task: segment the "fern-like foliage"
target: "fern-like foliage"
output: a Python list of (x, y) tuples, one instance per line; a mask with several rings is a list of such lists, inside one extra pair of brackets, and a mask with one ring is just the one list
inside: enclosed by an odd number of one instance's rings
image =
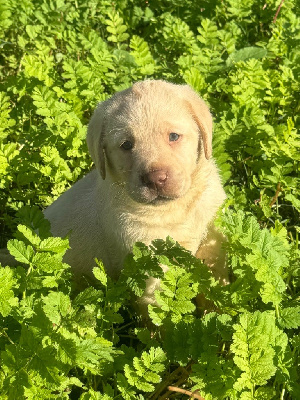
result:
[(125, 376), (129, 384), (139, 390), (146, 392), (153, 392), (155, 388), (154, 384), (158, 384), (161, 380), (160, 372), (161, 374), (165, 369), (164, 363), (166, 360), (166, 356), (163, 351), (159, 348), (150, 348), (149, 352), (143, 352), (140, 358), (134, 357), (131, 365), (126, 364), (124, 368)]
[[(300, 278), (299, 252), (300, 212), (299, 191), (299, 21), (296, 0), (266, 2), (239, 0), (208, 1), (176, 0), (138, 2), (131, 0), (34, 0), (30, 1), (0, 0), (0, 249), (7, 245), (19, 266), (12, 268), (3, 263), (0, 269), (0, 383), (2, 399), (120, 399), (171, 398), (174, 394), (167, 387), (174, 385), (191, 392), (198, 390), (206, 400), (251, 399), (299, 399), (299, 296)], [(96, 104), (137, 80), (154, 78), (189, 84), (202, 96), (210, 107), (214, 119), (213, 154), (221, 174), (228, 200), (217, 224), (227, 237), (226, 247), (231, 283), (222, 287), (214, 280), (208, 268), (170, 238), (160, 238), (149, 246), (137, 242), (127, 260), (118, 281), (111, 281), (101, 260), (95, 260), (94, 281), (78, 294), (71, 283), (71, 268), (62, 261), (69, 244), (66, 238), (52, 238), (49, 225), (40, 211), (92, 168), (85, 141), (87, 123)], [(149, 309), (149, 322), (141, 321), (132, 305), (142, 296), (149, 276), (160, 279), (160, 289), (154, 295), (155, 301)], [(207, 302), (200, 308), (193, 297), (199, 293)], [(9, 255), (1, 250), (0, 259), (7, 260)]]

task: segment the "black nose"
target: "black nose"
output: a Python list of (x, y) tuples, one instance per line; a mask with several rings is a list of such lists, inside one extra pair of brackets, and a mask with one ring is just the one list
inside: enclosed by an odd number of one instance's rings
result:
[(148, 187), (154, 189), (158, 189), (162, 188), (165, 184), (168, 178), (167, 171), (163, 170), (154, 170), (142, 175), (141, 179), (143, 184)]

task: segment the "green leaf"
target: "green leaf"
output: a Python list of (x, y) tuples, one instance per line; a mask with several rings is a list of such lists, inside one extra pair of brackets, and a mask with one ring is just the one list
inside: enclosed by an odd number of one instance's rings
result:
[(7, 247), (11, 255), (18, 261), (22, 263), (29, 264), (31, 263), (34, 255), (34, 251), (31, 245), (26, 246), (23, 242), (22, 242), (15, 239), (11, 239), (7, 244)]
[(102, 300), (103, 296), (103, 292), (96, 289), (92, 287), (89, 287), (79, 293), (74, 300), (74, 304), (77, 305), (85, 305), (94, 304)]
[(300, 201), (297, 197), (290, 193), (285, 195), (285, 199), (291, 202), (293, 206), (297, 209), (298, 212), (300, 212)]
[(45, 239), (40, 243), (39, 248), (40, 251), (48, 251), (60, 254), (60, 253), (64, 254), (69, 247), (69, 242), (68, 238), (63, 239), (58, 237), (52, 237)]
[(35, 88), (32, 97), (34, 101), (34, 104), (37, 108), (37, 113), (42, 116), (46, 117), (50, 117), (55, 107), (55, 102), (53, 93), (46, 87), (40, 86)]
[(9, 132), (9, 128), (10, 128), (16, 124), (15, 120), (10, 117), (11, 107), (10, 103), (10, 99), (4, 92), (0, 92), (0, 141), (4, 139), (8, 136)]
[(53, 324), (60, 325), (61, 319), (65, 317), (72, 312), (71, 302), (69, 297), (61, 292), (50, 292), (47, 296), (42, 298), (44, 304), (43, 307), (45, 314), (48, 318)]
[(50, 273), (52, 273), (55, 271), (68, 269), (70, 267), (66, 264), (62, 263), (62, 255), (58, 254), (53, 255), (53, 254), (45, 252), (39, 252), (41, 253), (36, 253), (32, 259), (32, 264), (38, 268), (38, 270)]
[(255, 396), (254, 398), (258, 400), (268, 400), (272, 399), (276, 396), (276, 392), (274, 388), (270, 387), (259, 387), (255, 392)]
[(164, 364), (166, 360), (166, 356), (161, 348), (150, 348), (149, 353), (143, 352), (140, 359), (134, 356), (133, 362), (133, 366), (126, 364), (124, 368), (125, 377), (126, 377), (130, 385), (134, 386), (138, 389), (146, 392), (150, 392), (154, 390), (154, 385), (151, 383), (158, 383), (162, 380), (158, 372), (163, 372), (165, 368)]
[(297, 329), (300, 325), (300, 306), (295, 306), (297, 307), (291, 307), (283, 308), (280, 312), (279, 323), (282, 328), (293, 329)]
[(18, 225), (18, 231), (23, 234), (24, 237), (29, 241), (32, 246), (37, 247), (39, 246), (41, 241), (37, 234), (31, 229), (24, 225)]
[(118, 373), (117, 376), (117, 386), (122, 395), (125, 400), (133, 400), (137, 398), (136, 390), (135, 390), (133, 386), (129, 383), (124, 375), (120, 373)]
[(96, 259), (96, 264), (97, 262), (98, 267), (93, 268), (93, 273), (96, 279), (101, 282), (102, 285), (106, 287), (107, 285), (107, 274), (106, 274), (104, 266), (102, 262)]
[(276, 368), (274, 364), (275, 346), (273, 348), (273, 340), (275, 329), (275, 316), (268, 312), (262, 313), (257, 310), (254, 314), (246, 313), (240, 315), (239, 324), (234, 325), (233, 341), (231, 348), (234, 354), (234, 362), (242, 372), (240, 377), (237, 381), (234, 386), (237, 390), (241, 391), (245, 389), (253, 390), (255, 386), (263, 385), (276, 373)]
[[(79, 400), (113, 400), (113, 393), (111, 397), (107, 394), (100, 393), (99, 391), (96, 391), (91, 388), (88, 391), (88, 392), (82, 394), (79, 398)], [(108, 391), (106, 386), (105, 391)]]
[(18, 217), (23, 223), (25, 225), (33, 230), (38, 233), (41, 239), (50, 236), (50, 225), (49, 221), (45, 219), (43, 212), (36, 206), (24, 206), (17, 213)]
[(9, 315), (13, 307), (18, 306), (18, 298), (14, 296), (14, 292), (13, 290), (18, 284), (17, 280), (14, 275), (14, 271), (8, 267), (0, 267), (0, 312), (4, 318)]
[(260, 59), (266, 57), (267, 55), (267, 50), (263, 48), (255, 47), (246, 47), (244, 48), (236, 51), (230, 54), (231, 55), (227, 58), (226, 63), (227, 67), (230, 67), (236, 63), (242, 61), (246, 61), (252, 58), (256, 59)]
[(100, 337), (92, 339), (85, 339), (81, 341), (77, 348), (76, 353), (77, 361), (79, 366), (95, 374), (101, 374), (105, 372), (101, 370), (101, 363), (104, 362), (106, 366), (114, 360), (113, 355), (115, 352), (113, 348), (111, 343)]

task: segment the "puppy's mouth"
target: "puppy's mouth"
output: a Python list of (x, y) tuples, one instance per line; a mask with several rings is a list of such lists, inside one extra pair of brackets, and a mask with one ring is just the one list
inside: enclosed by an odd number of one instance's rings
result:
[(142, 187), (137, 191), (131, 192), (131, 195), (132, 199), (139, 203), (141, 203), (158, 206), (158, 205), (162, 205), (170, 202), (182, 196), (172, 193), (161, 193), (160, 191), (152, 190), (147, 189), (149, 188)]
[(176, 198), (163, 196), (161, 195), (159, 195), (151, 201), (150, 200), (150, 204), (160, 204), (167, 203), (175, 199)]
[(172, 202), (181, 197), (185, 194), (189, 187), (187, 184), (187, 180), (178, 173), (174, 178), (174, 173), (166, 172), (163, 170), (154, 170), (140, 176), (139, 175), (138, 180), (134, 179), (128, 183), (128, 193), (133, 200), (137, 202), (157, 206)]

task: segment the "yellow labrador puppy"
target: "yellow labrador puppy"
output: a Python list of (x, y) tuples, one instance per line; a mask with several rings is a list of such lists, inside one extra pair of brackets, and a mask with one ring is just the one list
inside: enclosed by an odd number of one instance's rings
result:
[[(71, 265), (78, 277), (82, 274), (91, 274), (95, 257), (102, 260), (110, 276), (117, 277), (122, 267), (124, 258), (131, 250), (133, 244), (138, 240), (148, 244), (154, 239), (165, 238), (169, 235), (200, 258), (204, 258), (212, 267), (216, 276), (221, 279), (226, 278), (223, 256), (219, 254), (221, 237), (213, 226), (213, 220), (216, 212), (225, 199), (225, 194), (221, 184), (217, 169), (211, 156), (212, 150), (212, 118), (207, 106), (189, 86), (177, 85), (158, 80), (137, 82), (130, 88), (114, 95), (108, 100), (99, 104), (92, 117), (88, 129), (87, 139), (88, 147), (96, 168), (61, 196), (49, 207), (45, 210), (45, 217), (50, 220), (53, 234), (63, 236), (70, 233), (70, 249), (66, 254), (65, 261)], [(148, 290), (149, 302), (156, 281), (149, 280)]]

